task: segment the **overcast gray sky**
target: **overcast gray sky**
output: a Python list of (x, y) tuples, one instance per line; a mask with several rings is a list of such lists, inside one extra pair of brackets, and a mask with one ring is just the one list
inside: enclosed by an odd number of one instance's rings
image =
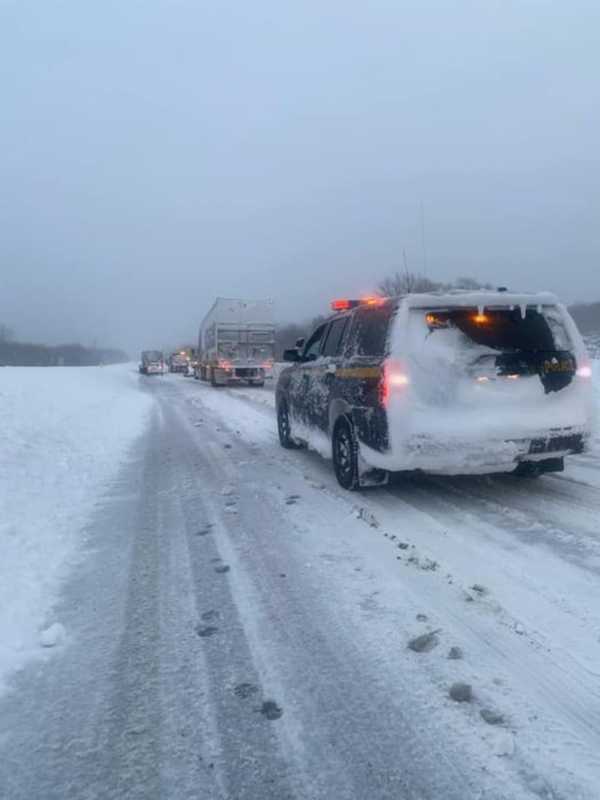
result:
[[(98, 341), (131, 348), (161, 346), (194, 338), (199, 320), (216, 295), (275, 298), (280, 319), (299, 319), (323, 311), (328, 298), (371, 290), (380, 278), (402, 266), (403, 248), (411, 268), (442, 280), (466, 273), (496, 284), (558, 291), (567, 301), (600, 299), (600, 4), (595, 0), (413, 0), (236, 0), (117, 0), (0, 0), (0, 318), (25, 339)], [(421, 203), (424, 210), (426, 256), (421, 241)]]

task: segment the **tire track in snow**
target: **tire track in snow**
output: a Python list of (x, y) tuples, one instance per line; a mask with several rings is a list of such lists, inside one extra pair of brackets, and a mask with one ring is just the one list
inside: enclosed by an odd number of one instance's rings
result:
[[(455, 611), (444, 608), (447, 599), (437, 603), (436, 609), (442, 619), (450, 614), (456, 629), (466, 631), (474, 648), (483, 641), (488, 652), (482, 662), (489, 674), (493, 674), (494, 664), (501, 663), (515, 688), (513, 704), (518, 703), (533, 717), (543, 708), (546, 743), (554, 737), (564, 743), (570, 739), (587, 755), (592, 770), (598, 771), (598, 760), (594, 754), (599, 745), (600, 709), (595, 668), (577, 658), (577, 648), (562, 647), (556, 641), (551, 628), (537, 632), (534, 625), (533, 639), (517, 636), (509, 625), (520, 616), (527, 620), (527, 601), (515, 618), (501, 608), (481, 604), (467, 616), (453, 598)], [(485, 541), (500, 560), (520, 545), (514, 539), (515, 518), (506, 513), (506, 504), (498, 501), (497, 495), (513, 491), (513, 487), (504, 486), (512, 479), (500, 478), (487, 482), (474, 478), (460, 480), (428, 478), (415, 490), (413, 486), (405, 493), (406, 483), (389, 491), (368, 492), (361, 496), (360, 503), (370, 508), (376, 517), (384, 512), (402, 515), (404, 509), (411, 507), (421, 515), (415, 521), (417, 539), (419, 528), (433, 520), (437, 525), (437, 535), (442, 543), (445, 528), (451, 528), (459, 548), (465, 536), (465, 518), (468, 514), (468, 527), (478, 535), (485, 529)], [(309, 467), (328, 479), (327, 493), (336, 503), (341, 499), (349, 509), (352, 505), (346, 494), (342, 497), (332, 484), (328, 466), (310, 459), (306, 453), (295, 453), (292, 460), (286, 455), (279, 459), (295, 472), (304, 471)], [(557, 614), (564, 618), (574, 614), (583, 626), (579, 632), (584, 637), (592, 632), (589, 626), (596, 623), (579, 608), (573, 608), (550, 592), (543, 601), (547, 621)], [(525, 507), (517, 509), (521, 523), (537, 521), (539, 500), (547, 499), (546, 490), (534, 489), (530, 497), (527, 489), (516, 485), (513, 494)], [(573, 498), (566, 492), (563, 500), (554, 502), (562, 513), (569, 514)], [(474, 564), (483, 563), (491, 556), (482, 549), (475, 555)], [(533, 585), (530, 600), (540, 604)], [(589, 509), (594, 510), (595, 499), (587, 497)], [(550, 537), (553, 532), (542, 525), (542, 532)], [(519, 579), (527, 584), (529, 580), (525, 572)], [(265, 410), (256, 409), (264, 420)], [(429, 549), (435, 555), (435, 540)], [(521, 714), (524, 726), (528, 720)], [(562, 569), (559, 560), (555, 567)]]

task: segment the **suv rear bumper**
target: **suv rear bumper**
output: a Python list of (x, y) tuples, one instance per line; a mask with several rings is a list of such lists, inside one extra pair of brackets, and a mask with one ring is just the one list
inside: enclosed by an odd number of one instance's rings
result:
[(584, 452), (586, 448), (589, 432), (583, 429), (568, 428), (541, 432), (526, 438), (496, 440), (483, 438), (478, 440), (455, 437), (434, 438), (426, 434), (411, 436), (401, 448), (392, 449), (381, 453), (360, 444), (361, 456), (369, 466), (390, 471), (408, 471), (417, 470), (437, 474), (489, 474), (501, 472), (512, 472), (519, 464), (539, 462)]

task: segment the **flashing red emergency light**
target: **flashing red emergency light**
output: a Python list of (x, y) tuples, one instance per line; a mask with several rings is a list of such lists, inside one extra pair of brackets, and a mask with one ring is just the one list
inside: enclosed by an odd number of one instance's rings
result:
[(358, 301), (354, 301), (346, 299), (339, 299), (331, 301), (331, 307), (333, 311), (340, 311), (347, 310), (354, 307), (358, 304)]
[(360, 299), (336, 299), (331, 302), (331, 307), (333, 311), (343, 311), (355, 308), (359, 306), (379, 306), (386, 302), (387, 298), (385, 297), (370, 296)]

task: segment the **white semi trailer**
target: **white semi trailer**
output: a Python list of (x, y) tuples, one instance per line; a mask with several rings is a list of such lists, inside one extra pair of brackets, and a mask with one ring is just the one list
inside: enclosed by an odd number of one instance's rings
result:
[(270, 374), (274, 359), (275, 329), (273, 311), (273, 302), (269, 300), (252, 300), (217, 298), (201, 324), (199, 333), (198, 354), (195, 377), (209, 382), (214, 386), (225, 385), (231, 382), (245, 382), (251, 385), (262, 386), (266, 375)]

